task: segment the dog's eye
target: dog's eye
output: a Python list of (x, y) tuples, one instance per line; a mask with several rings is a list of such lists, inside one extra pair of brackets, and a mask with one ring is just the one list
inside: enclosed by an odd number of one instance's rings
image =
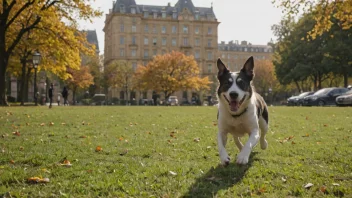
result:
[(239, 77), (236, 81), (237, 85), (242, 89), (246, 88), (245, 87), (245, 82), (240, 78)]

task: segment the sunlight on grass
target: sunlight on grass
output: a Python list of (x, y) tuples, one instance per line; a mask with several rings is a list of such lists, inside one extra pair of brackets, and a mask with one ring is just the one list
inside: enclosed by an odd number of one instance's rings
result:
[[(0, 196), (9, 194), (16, 197), (54, 197), (58, 196), (83, 197), (226, 197), (253, 196), (276, 197), (301, 196), (306, 197), (324, 196), (328, 197), (341, 196), (352, 197), (352, 140), (352, 108), (305, 108), (273, 107), (269, 108), (270, 118), (270, 127), (267, 139), (270, 147), (264, 151), (257, 147), (252, 152), (249, 164), (245, 166), (236, 166), (234, 162), (238, 151), (231, 139), (227, 146), (232, 160), (230, 166), (226, 168), (220, 167), (216, 141), (217, 128), (216, 123), (217, 108), (213, 107), (70, 107), (49, 108), (41, 107), (22, 107), (0, 108)], [(50, 182), (27, 181), (35, 176), (41, 179), (47, 178)], [(314, 184), (305, 188), (308, 183)]]

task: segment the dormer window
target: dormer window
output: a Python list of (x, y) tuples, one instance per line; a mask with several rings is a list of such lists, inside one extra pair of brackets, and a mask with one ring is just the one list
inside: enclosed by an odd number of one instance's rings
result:
[(174, 18), (172, 19), (177, 19), (177, 13), (175, 11), (172, 16)]
[(136, 8), (131, 8), (131, 12), (132, 14), (136, 14)]
[(166, 18), (166, 12), (164, 10), (162, 13), (162, 18)]
[(125, 6), (124, 5), (120, 5), (120, 13), (125, 13)]
[(199, 13), (195, 13), (195, 20), (199, 20)]
[(156, 19), (157, 17), (157, 12), (154, 12), (153, 14), (153, 18)]
[(148, 11), (144, 11), (144, 18), (148, 18), (149, 16), (149, 12)]

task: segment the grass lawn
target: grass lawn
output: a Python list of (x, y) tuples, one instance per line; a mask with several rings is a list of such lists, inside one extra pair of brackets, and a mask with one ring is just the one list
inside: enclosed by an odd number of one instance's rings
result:
[[(337, 196), (352, 197), (352, 108), (319, 107), (270, 107), (269, 112), (270, 127), (267, 137), (269, 148), (263, 152), (259, 147), (254, 148), (248, 165), (239, 166), (234, 163), (238, 151), (232, 139), (227, 143), (227, 149), (231, 157), (231, 164), (225, 168), (219, 165), (217, 146), (216, 107), (62, 107), (49, 108), (45, 107), (20, 107), (0, 108), (0, 159), (0, 196), (9, 194), (15, 197), (242, 197), (333, 197)], [(39, 183), (27, 182), (30, 177), (49, 178), (49, 183)], [(65, 159), (71, 162), (71, 166), (63, 165)], [(314, 184), (309, 188), (303, 187), (309, 183)]]

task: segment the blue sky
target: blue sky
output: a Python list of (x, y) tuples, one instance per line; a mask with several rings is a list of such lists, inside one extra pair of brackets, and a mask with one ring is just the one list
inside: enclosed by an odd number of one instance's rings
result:
[[(194, 5), (197, 7), (211, 7), (212, 2), (216, 17), (220, 23), (218, 30), (218, 42), (223, 41), (227, 42), (233, 40), (240, 40), (238, 41), (246, 40), (254, 44), (266, 44), (271, 39), (276, 40), (271, 29), (271, 25), (279, 23), (283, 15), (280, 9), (275, 7), (271, 2), (271, 0), (192, 0)], [(104, 12), (103, 17), (94, 19), (92, 23), (80, 21), (80, 29), (88, 30), (97, 30), (99, 46), (102, 55), (104, 52), (104, 34), (103, 30), (104, 26), (105, 16), (112, 7), (112, 0), (97, 0), (90, 3), (94, 8), (98, 8)], [(135, 0), (137, 4), (152, 5), (166, 5), (169, 1), (173, 7), (177, 0)]]

